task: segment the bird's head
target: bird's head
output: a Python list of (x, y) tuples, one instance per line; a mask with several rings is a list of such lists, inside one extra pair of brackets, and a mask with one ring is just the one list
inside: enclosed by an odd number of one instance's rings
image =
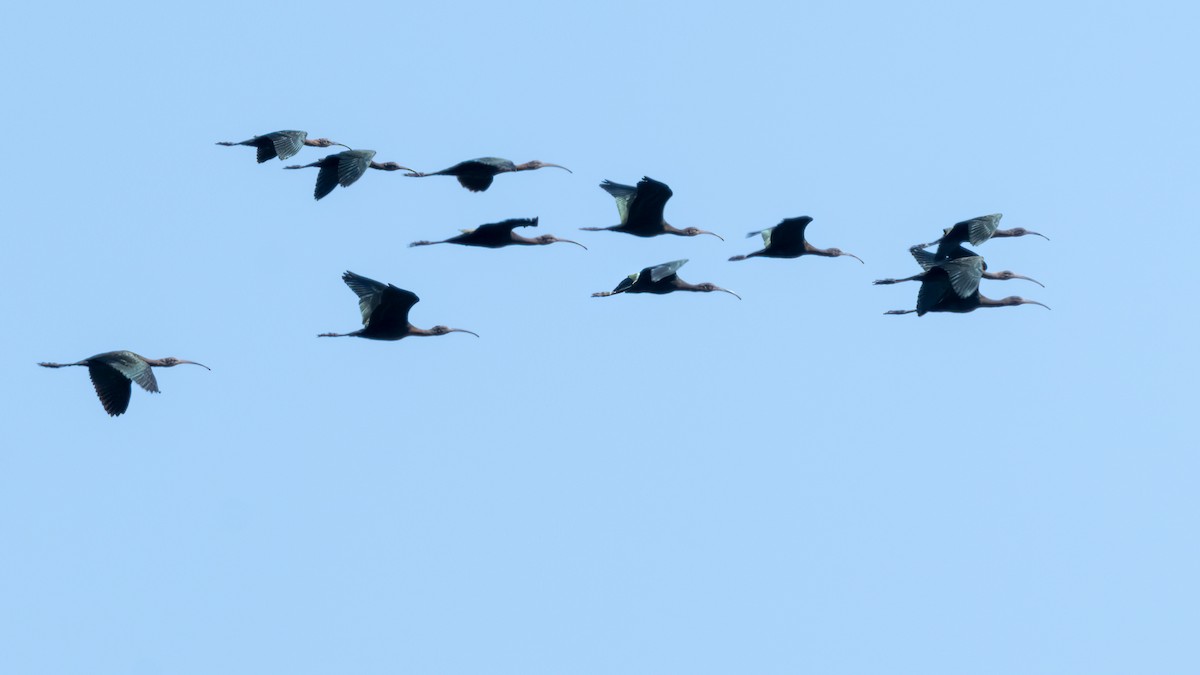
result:
[(1017, 296), (1010, 296), (1001, 300), (1000, 304), (1008, 306), (1009, 305), (1034, 304), (1044, 307), (1049, 310), (1050, 308), (1042, 303), (1033, 300), (1027, 299)]
[(175, 357), (166, 357), (160, 360), (159, 365), (161, 367), (171, 367), (182, 364), (188, 364), (197, 365), (206, 369), (211, 370), (211, 369), (204, 365), (197, 362), (187, 360), (179, 359)]
[(432, 327), (431, 332), (434, 335), (443, 335), (452, 332), (463, 332), (471, 334), (479, 338), (479, 335), (471, 331), (463, 329), (452, 328), (442, 325)]
[(1021, 279), (1030, 281), (1044, 287), (1044, 284), (1030, 277), (1017, 274), (1007, 270), (996, 273), (996, 278), (999, 280), (1004, 280)]
[(1049, 240), (1049, 238), (1044, 235), (1040, 233), (1028, 230), (1027, 229), (1018, 227), (1019, 228), (1013, 228), (1010, 232), (1011, 236), (1016, 236), (1035, 235)]
[(339, 143), (334, 142), (326, 138), (310, 139), (311, 146), (326, 148), (324, 147), (339, 146), (347, 149), (351, 149), (349, 146)]
[(536, 238), (537, 243), (540, 245), (545, 245), (560, 242), (567, 243), (571, 243), (584, 248), (587, 250), (587, 247), (575, 241), (557, 238), (553, 235), (547, 234), (546, 235), (542, 235)]
[(854, 258), (861, 263), (866, 264), (861, 259), (854, 255), (843, 251), (837, 248), (828, 248), (828, 254), (833, 257), (845, 256)]
[(708, 282), (697, 284), (697, 289), (703, 292), (710, 292), (719, 291), (728, 293), (736, 297), (741, 300), (740, 296), (732, 291), (723, 288)]
[(706, 234), (714, 236), (723, 241), (724, 241), (723, 237), (713, 232), (703, 230), (693, 227), (688, 227), (682, 231), (685, 236), (697, 236), (702, 234)]
[(547, 167), (559, 168), (572, 173), (567, 167), (556, 164), (542, 162), (538, 160), (532, 160), (517, 167), (517, 170), (534, 170)]

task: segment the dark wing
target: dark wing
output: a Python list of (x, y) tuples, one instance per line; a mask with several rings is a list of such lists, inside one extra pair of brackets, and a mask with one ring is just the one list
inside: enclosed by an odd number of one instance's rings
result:
[(347, 271), (341, 276), (344, 282), (359, 298), (359, 304), (363, 325), (367, 324), (372, 314), (383, 299), (383, 293), (387, 289), (387, 285), (351, 272)]
[(354, 150), (338, 153), (338, 183), (344, 187), (348, 187), (362, 177), (375, 153), (374, 151)]
[(645, 177), (638, 183), (636, 195), (628, 204), (628, 223), (632, 224), (635, 229), (656, 231), (660, 230), (664, 220), (664, 211), (666, 202), (670, 199), (673, 194), (667, 184)]
[(480, 192), (485, 191), (491, 186), (494, 178), (492, 174), (478, 173), (461, 173), (456, 177), (461, 186), (473, 192)]
[(656, 283), (675, 274), (679, 268), (688, 262), (688, 259), (682, 259), (662, 264), (643, 270), (642, 274), (649, 274), (650, 281)]
[(318, 200), (331, 193), (339, 182), (339, 167), (341, 163), (341, 158), (335, 155), (323, 159), (319, 164), (320, 169), (318, 175), (314, 191), (314, 198)]
[(946, 271), (938, 266), (926, 273), (918, 294), (917, 309), (918, 317), (932, 310), (945, 300), (947, 296), (954, 293), (949, 277)]
[(378, 305), (370, 317), (369, 321), (364, 323), (375, 329), (387, 332), (400, 332), (409, 325), (408, 315), (410, 310), (420, 299), (413, 293), (389, 284), (383, 291)]
[(979, 245), (988, 240), (997, 229), (1003, 214), (991, 214), (955, 223), (953, 227), (948, 229), (947, 233), (959, 228), (962, 233), (958, 238), (968, 241), (973, 245)]
[(948, 239), (940, 242), (934, 255), (934, 260), (938, 261), (968, 257), (977, 256), (978, 254), (964, 247), (961, 242), (953, 239)]
[(807, 216), (785, 219), (769, 231), (763, 235), (765, 246), (783, 249), (802, 249), (807, 225), (811, 223), (813, 219)]
[(649, 274), (649, 267), (636, 274), (629, 275), (618, 284), (611, 293), (615, 294), (626, 291), (634, 285), (639, 277), (643, 274)]
[(917, 263), (923, 270), (927, 271), (936, 265), (938, 259), (936, 255), (920, 248), (910, 248), (910, 253), (914, 258)]
[[(271, 140), (273, 152), (282, 160), (292, 157), (302, 149), (307, 136), (307, 132), (291, 130), (273, 132), (265, 136)], [(264, 149), (259, 147), (259, 163), (263, 162)]]
[(90, 376), (97, 394), (106, 412), (111, 416), (118, 416), (126, 412), (131, 396), (131, 380), (109, 365), (101, 362), (91, 362), (88, 366)]
[(638, 191), (636, 187), (615, 183), (611, 181), (605, 180), (599, 186), (616, 199), (621, 225), (627, 222), (629, 214), (629, 205), (636, 195)]
[(944, 270), (948, 276), (952, 288), (959, 297), (966, 299), (978, 292), (983, 268), (983, 258), (979, 256), (972, 256), (942, 261), (937, 265)]
[(511, 234), (514, 228), (521, 227), (536, 227), (538, 224), (538, 218), (527, 218), (509, 219), (496, 223), (492, 223), (481, 225), (471, 232), (478, 232), (480, 236), (489, 235), (495, 236), (502, 233), (506, 236)]
[(451, 175), (456, 177), (461, 185), (471, 191), (478, 192), (487, 190), (491, 185), (496, 174), (502, 171), (510, 171), (515, 166), (510, 160), (492, 157), (486, 157), (464, 161), (446, 169), (436, 172), (431, 175)]

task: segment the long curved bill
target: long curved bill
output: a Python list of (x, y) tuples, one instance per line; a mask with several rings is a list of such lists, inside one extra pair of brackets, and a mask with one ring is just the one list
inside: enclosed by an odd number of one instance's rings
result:
[(347, 149), (347, 150), (351, 150), (353, 149), (349, 146), (344, 144), (338, 143), (332, 143), (332, 145), (343, 147)]
[(472, 331), (464, 329), (450, 328), (447, 332), (463, 332), (471, 334), (478, 338), (480, 336)]
[(555, 238), (555, 242), (571, 243), (581, 247), (588, 251), (586, 246), (578, 242), (572, 240), (568, 240), (559, 238)]
[(714, 232), (701, 230), (700, 233), (703, 234), (708, 234), (716, 237), (722, 241), (725, 241), (724, 238)]
[(1049, 241), (1048, 237), (1040, 233), (1026, 230), (1028, 231), (1025, 232), (1030, 235), (1034, 235), (1039, 236), (1048, 240)]
[(1044, 304), (1040, 302), (1026, 299), (1022, 304), (1035, 304), (1043, 307), (1050, 310), (1051, 308)]
[(853, 254), (848, 253), (843, 251), (842, 255), (845, 256), (851, 257), (859, 261), (860, 263), (865, 264), (865, 262), (860, 258), (859, 258)]
[(182, 364), (188, 364), (197, 365), (211, 371), (209, 367), (197, 362), (186, 360), (181, 360), (177, 363)]
[(1035, 279), (1023, 275), (1013, 274), (1013, 278), (1021, 279), (1030, 281), (1039, 285), (1044, 288), (1045, 286), (1040, 282)]
[(724, 288), (718, 287), (717, 286), (715, 290), (717, 290), (722, 291), (730, 294), (733, 295), (740, 300), (742, 300), (741, 296), (734, 292), (730, 290)]
[(564, 166), (556, 164), (550, 163), (543, 163), (542, 166), (545, 167), (554, 167), (563, 169), (569, 172), (569, 173), (573, 173), (571, 170)]

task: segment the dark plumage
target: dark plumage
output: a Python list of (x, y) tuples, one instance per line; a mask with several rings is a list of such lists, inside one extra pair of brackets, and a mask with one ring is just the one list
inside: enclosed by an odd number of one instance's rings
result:
[(482, 225), (477, 228), (461, 230), (462, 234), (442, 241), (418, 241), (410, 243), (410, 247), (447, 243), (490, 248), (497, 248), (513, 245), (544, 245), (559, 242), (571, 243), (586, 249), (588, 247), (570, 240), (560, 239), (551, 234), (542, 235), (536, 238), (529, 238), (514, 233), (514, 227), (537, 227), (539, 218), (534, 218), (510, 219), (501, 222)]
[(386, 171), (411, 170), (394, 162), (380, 163), (373, 161), (376, 151), (370, 150), (348, 150), (327, 156), (316, 162), (306, 165), (290, 165), (284, 169), (320, 168), (314, 191), (314, 199), (319, 200), (329, 194), (338, 184), (346, 188), (361, 178), (365, 173), (367, 168)]
[(441, 335), (451, 332), (465, 332), (480, 337), (472, 331), (441, 326), (430, 329), (415, 328), (408, 320), (409, 311), (420, 300), (415, 294), (390, 284), (386, 284), (346, 271), (342, 276), (343, 281), (358, 297), (364, 328), (344, 334), (324, 333), (317, 337), (331, 337), (352, 336), (378, 340), (399, 340), (409, 336), (420, 336)]
[(822, 249), (812, 246), (805, 238), (806, 227), (814, 220), (808, 215), (784, 220), (774, 227), (748, 233), (747, 238), (762, 235), (764, 243), (764, 249), (744, 255), (739, 255), (729, 258), (730, 261), (738, 261), (753, 257), (795, 258), (805, 255), (812, 255), (828, 257), (848, 256), (863, 262), (859, 257), (836, 248)]
[(619, 225), (604, 227), (585, 227), (580, 229), (588, 231), (612, 231), (626, 233), (641, 237), (650, 237), (666, 234), (682, 236), (696, 236), (702, 234), (708, 234), (723, 240), (720, 235), (693, 227), (682, 229), (675, 228), (664, 220), (665, 203), (674, 195), (666, 184), (644, 176), (636, 187), (619, 184), (606, 180), (599, 186), (615, 198), (621, 222)]
[(257, 150), (257, 160), (260, 164), (276, 157), (282, 160), (286, 159), (296, 154), (305, 146), (316, 147), (329, 147), (334, 145), (346, 146), (324, 138), (314, 139), (307, 139), (307, 131), (283, 130), (265, 134), (240, 142), (217, 142), (216, 144), (224, 146), (254, 146)]
[(412, 172), (406, 175), (410, 177), (444, 176), (455, 176), (463, 187), (473, 192), (479, 192), (486, 191), (491, 185), (495, 176), (501, 173), (534, 170), (547, 167), (553, 167), (571, 171), (565, 167), (560, 165), (533, 160), (529, 162), (517, 165), (510, 160), (496, 157), (484, 157), (461, 162), (443, 170), (430, 173)]
[(145, 390), (154, 393), (160, 392), (151, 367), (171, 367), (181, 364), (193, 364), (209, 369), (202, 364), (173, 357), (154, 359), (143, 357), (133, 352), (123, 350), (99, 354), (77, 362), (64, 364), (47, 362), (37, 364), (49, 368), (59, 368), (73, 366), (86, 366), (97, 394), (106, 412), (111, 416), (118, 416), (126, 412), (131, 396), (131, 382), (135, 381)]
[(624, 278), (613, 291), (592, 293), (592, 297), (606, 297), (622, 293), (638, 293), (665, 294), (677, 291), (707, 292), (720, 291), (732, 294), (740, 300), (740, 296), (733, 292), (710, 283), (691, 284), (680, 279), (675, 272), (687, 262), (687, 258), (645, 268)]

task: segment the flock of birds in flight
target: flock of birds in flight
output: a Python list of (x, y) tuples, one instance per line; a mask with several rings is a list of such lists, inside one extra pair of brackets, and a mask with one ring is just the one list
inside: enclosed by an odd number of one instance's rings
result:
[[(915, 309), (887, 311), (893, 315), (935, 312), (965, 313), (980, 308), (1042, 303), (1016, 296), (993, 300), (979, 293), (981, 279), (1001, 280), (1022, 279), (1042, 285), (1034, 279), (1008, 271), (989, 272), (983, 258), (964, 244), (978, 245), (994, 237), (1046, 236), (1023, 228), (999, 229), (1000, 213), (961, 221), (946, 229), (938, 240), (910, 247), (910, 252), (923, 272), (906, 278), (876, 280), (877, 286), (917, 280), (920, 284)], [(337, 145), (346, 149), (305, 165), (289, 165), (286, 169), (319, 168), (313, 197), (320, 201), (338, 186), (349, 187), (371, 169), (390, 171), (404, 170), (409, 177), (454, 176), (463, 187), (473, 192), (487, 191), (498, 174), (552, 167), (571, 171), (563, 166), (535, 160), (520, 165), (506, 159), (487, 157), (464, 161), (437, 172), (421, 173), (393, 162), (374, 162), (374, 150), (356, 150), (324, 138), (309, 139), (305, 131), (281, 130), (239, 142), (218, 142), (223, 146), (248, 146), (256, 148), (258, 163), (291, 158), (305, 146), (325, 148)], [(363, 327), (347, 333), (322, 333), (318, 337), (357, 337), (380, 340), (463, 332), (480, 337), (472, 331), (440, 325), (425, 330), (409, 323), (409, 311), (420, 300), (415, 293), (347, 271), (341, 277), (358, 298)], [(170, 357), (153, 360), (125, 350), (99, 354), (74, 363), (38, 363), (47, 368), (85, 366), (104, 409), (111, 417), (127, 411), (133, 382), (150, 392), (159, 392), (152, 368), (191, 364), (209, 369), (201, 363)], [(635, 187), (604, 180), (600, 186), (616, 200), (621, 224), (608, 227), (586, 227), (581, 230), (619, 232), (641, 237), (710, 235), (725, 241), (719, 234), (693, 227), (679, 229), (666, 222), (663, 209), (673, 193), (667, 185), (645, 176)], [(761, 235), (764, 248), (728, 259), (735, 262), (755, 257), (797, 258), (805, 255), (860, 258), (837, 248), (819, 249), (808, 242), (804, 234), (812, 218), (803, 216), (785, 219), (775, 226), (747, 234), (748, 238)], [(410, 247), (450, 244), (495, 248), (513, 245), (583, 244), (547, 234), (532, 238), (515, 233), (516, 228), (537, 227), (538, 218), (524, 218), (486, 224), (441, 241), (415, 241)], [(691, 284), (679, 278), (678, 270), (687, 262), (686, 258), (644, 268), (622, 280), (613, 290), (591, 294), (596, 298), (628, 293), (666, 294), (678, 291), (735, 293), (712, 283)]]

